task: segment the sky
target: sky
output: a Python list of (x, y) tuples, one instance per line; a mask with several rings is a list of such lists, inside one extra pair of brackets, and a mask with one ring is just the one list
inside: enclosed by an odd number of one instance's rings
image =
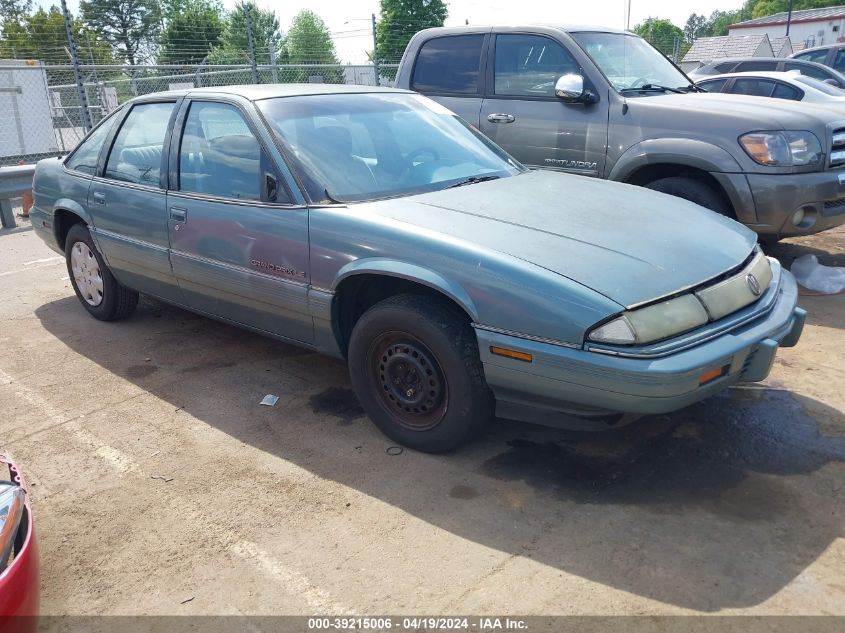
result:
[[(542, 22), (567, 24), (581, 24), (622, 28), (626, 27), (626, 10), (629, 0), (589, 0), (585, 2), (538, 0), (447, 0), (449, 9), (448, 26), (464, 24), (468, 20), (470, 24), (505, 24)], [(343, 62), (357, 63), (366, 61), (365, 51), (372, 49), (372, 37), (370, 27), (370, 15), (378, 12), (379, 0), (296, 0), (292, 1), (256, 0), (259, 7), (275, 9), (283, 29), (287, 30), (293, 16), (304, 8), (309, 8), (321, 16), (332, 31), (339, 56)], [(715, 10), (729, 10), (739, 8), (743, 0), (698, 0), (694, 2), (682, 0), (631, 0), (631, 27), (651, 16), (669, 19), (681, 28), (691, 12), (708, 15)], [(37, 0), (37, 4), (44, 6), (58, 4), (58, 0)], [(68, 0), (69, 9), (75, 13), (78, 8), (78, 0)], [(224, 5), (231, 9), (236, 0), (223, 0)]]

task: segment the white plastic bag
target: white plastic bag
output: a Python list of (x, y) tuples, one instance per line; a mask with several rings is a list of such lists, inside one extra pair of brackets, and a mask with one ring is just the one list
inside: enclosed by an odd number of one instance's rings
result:
[(790, 270), (800, 285), (808, 289), (825, 294), (835, 294), (845, 290), (845, 267), (830, 267), (820, 264), (816, 256), (809, 254), (795, 259)]

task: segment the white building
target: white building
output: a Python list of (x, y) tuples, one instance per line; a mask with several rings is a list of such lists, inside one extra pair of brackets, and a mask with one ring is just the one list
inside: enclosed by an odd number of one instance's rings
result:
[[(793, 11), (791, 17), (789, 35), (795, 49), (830, 44), (845, 40), (845, 5), (832, 7)], [(742, 22), (729, 26), (729, 34), (733, 36), (766, 34), (771, 39), (786, 36), (787, 12), (782, 12), (765, 17)], [(795, 46), (800, 43), (804, 46)]]

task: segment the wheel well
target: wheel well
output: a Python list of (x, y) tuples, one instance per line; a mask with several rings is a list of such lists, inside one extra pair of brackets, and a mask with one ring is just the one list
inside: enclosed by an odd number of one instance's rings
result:
[(424, 284), (402, 278), (376, 274), (361, 274), (352, 276), (342, 281), (336, 290), (332, 312), (334, 329), (342, 354), (346, 355), (351, 333), (357, 321), (370, 307), (389, 297), (401, 294), (414, 294), (429, 297), (452, 306), (457, 314), (466, 319), (467, 323), (471, 322), (471, 317), (457, 302), (438, 290)]
[(57, 209), (54, 215), (54, 229), (58, 245), (63, 249), (65, 248), (65, 242), (69, 231), (73, 225), (85, 222), (79, 215), (65, 209)]
[(706, 185), (721, 197), (726, 209), (730, 209), (731, 217), (736, 217), (735, 210), (731, 201), (723, 187), (711, 174), (704, 170), (683, 165), (658, 163), (644, 166), (638, 169), (626, 178), (626, 183), (640, 186), (644, 186), (654, 181), (669, 177), (685, 177), (693, 179)]

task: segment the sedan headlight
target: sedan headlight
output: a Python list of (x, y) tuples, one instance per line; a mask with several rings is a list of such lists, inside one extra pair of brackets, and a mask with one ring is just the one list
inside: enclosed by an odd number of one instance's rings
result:
[(822, 149), (818, 138), (810, 132), (804, 131), (786, 131), (782, 132), (752, 132), (739, 137), (739, 142), (750, 157), (759, 164), (770, 166), (803, 166), (819, 164), (822, 159)]
[(25, 498), (25, 493), (21, 487), (7, 483), (0, 486), (0, 572), (5, 569), (12, 552), (24, 510)]
[(588, 336), (590, 341), (613, 344), (643, 344), (682, 333), (708, 323), (708, 316), (700, 301), (694, 295), (684, 295), (679, 297), (643, 308), (626, 312), (621, 316), (594, 329)]

